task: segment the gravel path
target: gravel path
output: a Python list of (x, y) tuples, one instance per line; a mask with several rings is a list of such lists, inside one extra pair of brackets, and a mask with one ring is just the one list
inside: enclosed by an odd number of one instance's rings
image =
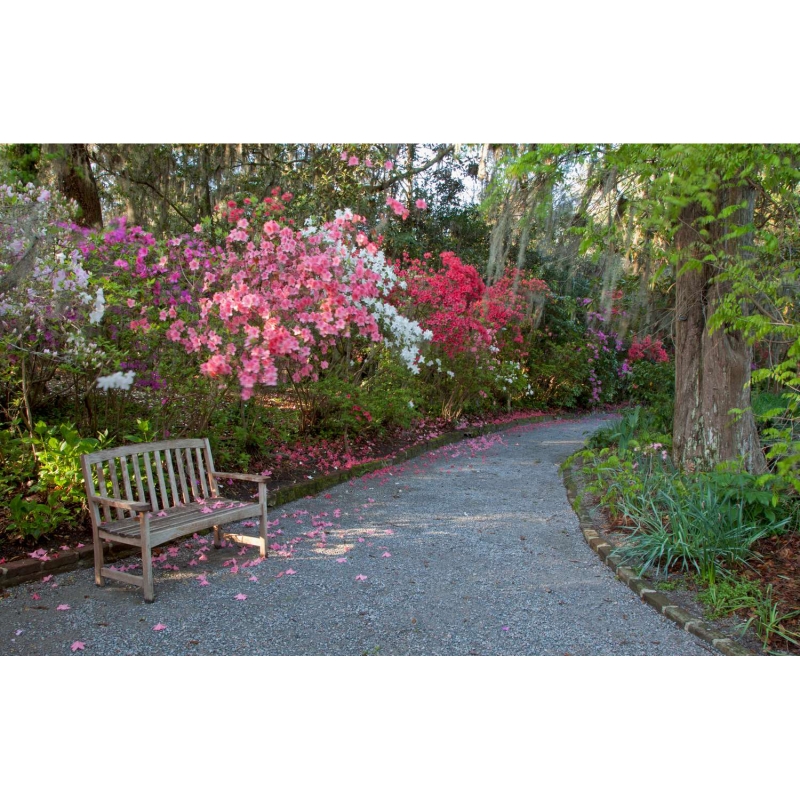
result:
[(205, 537), (179, 541), (156, 567), (155, 604), (145, 604), (138, 589), (111, 581), (103, 589), (94, 586), (92, 570), (85, 569), (13, 588), (0, 604), (0, 655), (71, 655), (74, 641), (85, 645), (73, 655), (709, 655), (717, 653), (652, 610), (613, 577), (584, 542), (558, 472), (558, 464), (579, 447), (586, 435), (605, 423), (599, 415), (570, 421), (523, 426), (454, 444), (271, 512), (274, 554), (257, 564), (255, 549), (232, 545), (215, 552)]

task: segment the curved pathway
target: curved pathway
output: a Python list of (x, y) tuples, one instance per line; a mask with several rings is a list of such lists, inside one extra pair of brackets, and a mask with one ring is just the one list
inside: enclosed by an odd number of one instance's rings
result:
[[(232, 545), (215, 552), (204, 538), (190, 539), (164, 551), (156, 567), (156, 601), (146, 605), (137, 589), (111, 581), (102, 589), (93, 585), (93, 571), (86, 569), (12, 588), (0, 604), (0, 655), (500, 655), (708, 655), (717, 653), (655, 612), (615, 578), (584, 542), (557, 468), (605, 418), (591, 416), (576, 420), (525, 425), (441, 448), (409, 461), (271, 511), (274, 554), (259, 564), (255, 552)], [(73, 651), (76, 640), (85, 646)]]

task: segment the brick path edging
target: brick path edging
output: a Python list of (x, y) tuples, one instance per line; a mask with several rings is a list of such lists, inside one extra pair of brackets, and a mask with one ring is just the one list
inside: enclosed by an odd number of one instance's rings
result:
[[(477, 436), (523, 425), (534, 424), (583, 415), (564, 414), (533, 415), (528, 418), (504, 423), (480, 425), (446, 433), (434, 439), (411, 446), (394, 455), (364, 463), (348, 469), (330, 473), (277, 490), (269, 494), (268, 507), (274, 508), (320, 492), (373, 471), (399, 464), (424, 453), (472, 436)], [(31, 558), (0, 564), (0, 590), (26, 582), (36, 581), (50, 574), (57, 574), (95, 565), (93, 547), (88, 545), (81, 548), (66, 550), (52, 556), (46, 561)], [(140, 548), (109, 542), (103, 542), (103, 558), (107, 564), (140, 552)]]
[(693, 634), (723, 654), (729, 656), (754, 656), (758, 654), (744, 647), (673, 602), (663, 593), (655, 589), (649, 581), (637, 575), (633, 569), (621, 565), (621, 558), (613, 554), (613, 545), (599, 534), (593, 522), (580, 503), (576, 509), (578, 494), (577, 482), (573, 472), (573, 466), (580, 463), (579, 459), (562, 470), (563, 477), (569, 500), (578, 517), (581, 530), (587, 543), (610, 569), (615, 572), (616, 578), (629, 587), (638, 597), (684, 630)]

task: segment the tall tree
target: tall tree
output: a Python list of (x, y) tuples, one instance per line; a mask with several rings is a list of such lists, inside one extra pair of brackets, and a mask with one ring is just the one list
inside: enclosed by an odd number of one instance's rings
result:
[(675, 345), (676, 374), (673, 434), (674, 458), (685, 470), (706, 469), (721, 461), (742, 458), (749, 472), (762, 473), (766, 466), (751, 409), (750, 378), (753, 350), (740, 331), (724, 326), (711, 331), (708, 322), (720, 306), (729, 288), (726, 282), (719, 280), (723, 267), (720, 258), (705, 259), (716, 250), (734, 260), (749, 254), (753, 233), (736, 237), (732, 232), (732, 226), (752, 232), (754, 187), (744, 185), (715, 191), (716, 212), (730, 208), (737, 209), (723, 222), (711, 225), (703, 224), (709, 217), (699, 202), (690, 202), (680, 213), (675, 241), (679, 256), (676, 284)]
[(731, 301), (730, 271), (755, 268), (764, 243), (754, 221), (755, 195), (764, 193), (769, 166), (780, 151), (780, 146), (698, 144), (661, 146), (625, 145), (609, 154), (609, 163), (622, 172), (635, 175), (635, 191), (629, 199), (627, 214), (637, 208), (648, 221), (649, 233), (659, 235), (664, 254), (675, 270), (675, 306), (674, 333), (676, 372), (673, 430), (674, 458), (684, 470), (709, 469), (723, 461), (740, 459), (752, 473), (764, 472), (766, 465), (752, 412), (750, 385), (754, 338), (745, 336), (736, 321), (750, 312), (746, 297)]
[(100, 228), (103, 224), (102, 212), (97, 184), (93, 173), (86, 144), (59, 144), (47, 146), (48, 153), (51, 157), (57, 185), (60, 191), (67, 197), (77, 202), (80, 212), (76, 222), (82, 226)]

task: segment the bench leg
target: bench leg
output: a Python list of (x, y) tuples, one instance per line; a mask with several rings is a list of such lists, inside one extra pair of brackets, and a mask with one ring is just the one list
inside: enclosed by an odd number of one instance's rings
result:
[(93, 548), (94, 560), (95, 584), (100, 587), (105, 586), (105, 580), (101, 573), (104, 564), (103, 555), (103, 543), (95, 529), (94, 534)]
[(149, 520), (145, 514), (140, 514), (140, 526), (142, 546), (142, 563), (143, 587), (144, 601), (150, 603), (154, 601), (154, 589), (152, 559), (152, 551), (149, 539)]
[(221, 546), (221, 541), (220, 526), (213, 526), (213, 545), (215, 549), (219, 549)]
[(260, 547), (260, 556), (264, 558), (268, 558), (267, 543), (267, 534), (268, 530), (267, 517), (267, 491), (265, 483), (259, 483), (258, 487), (259, 495), (259, 503), (261, 512), (259, 529), (261, 538)]

